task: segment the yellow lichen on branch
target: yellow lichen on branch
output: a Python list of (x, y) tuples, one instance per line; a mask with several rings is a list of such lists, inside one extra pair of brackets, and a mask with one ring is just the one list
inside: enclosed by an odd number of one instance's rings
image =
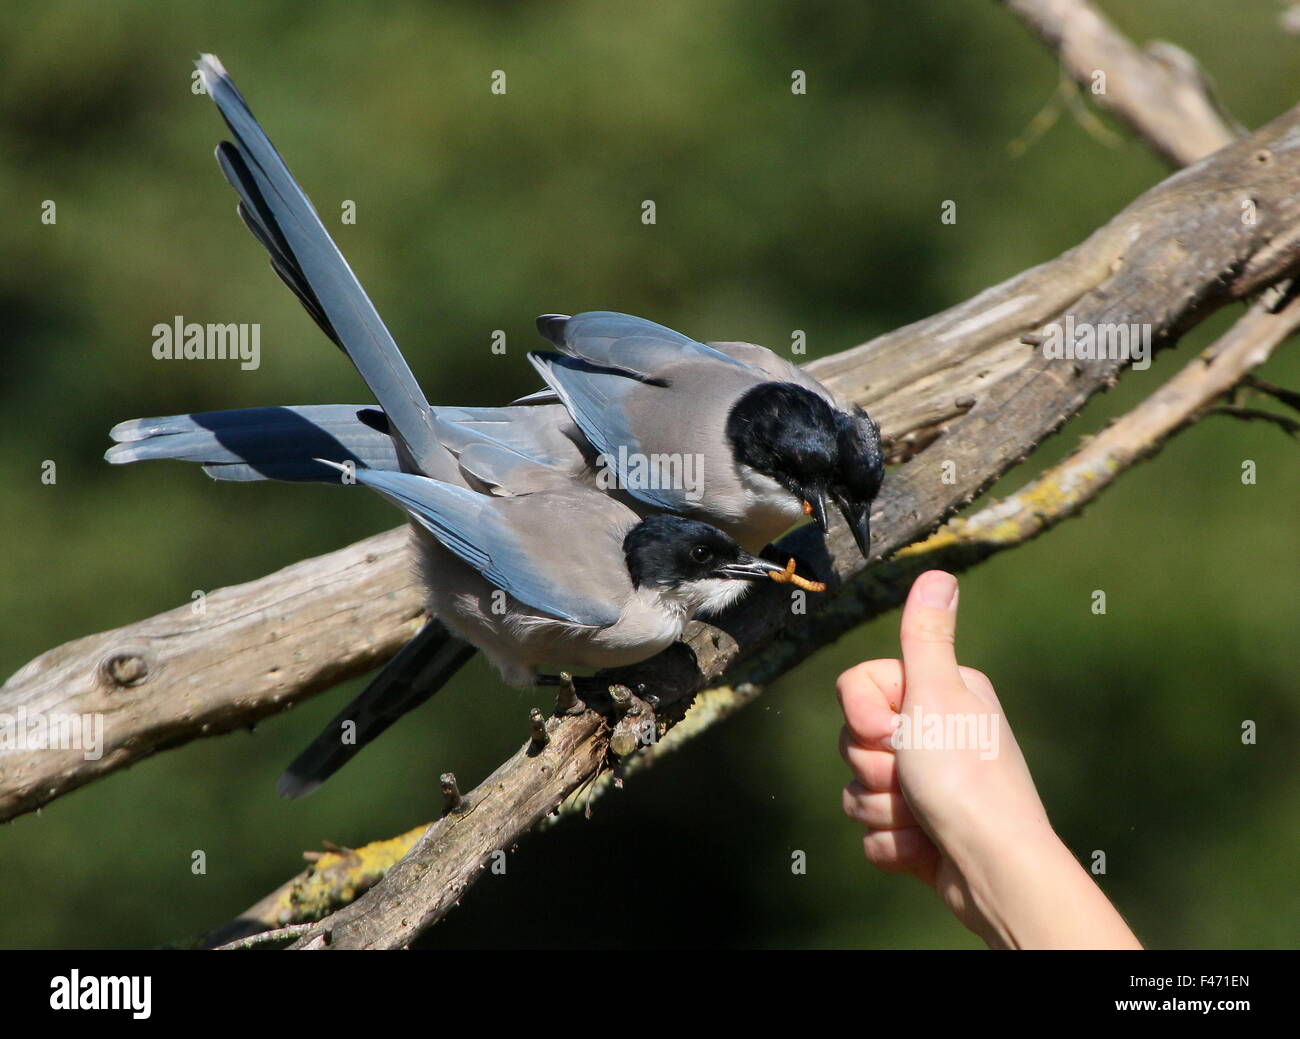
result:
[(212, 948), (260, 931), (276, 930), (298, 924), (318, 921), (341, 907), (350, 903), (381, 880), (415, 845), (428, 827), (427, 822), (394, 837), (375, 841), (359, 847), (306, 853), (311, 862), (309, 867), (266, 896), (230, 924), (201, 937), (192, 943), (195, 947)]

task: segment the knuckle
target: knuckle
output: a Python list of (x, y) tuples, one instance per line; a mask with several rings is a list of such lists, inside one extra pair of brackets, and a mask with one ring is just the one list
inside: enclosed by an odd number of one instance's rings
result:
[(901, 637), (905, 640), (918, 643), (933, 644), (946, 644), (950, 645), (954, 643), (955, 634), (951, 626), (938, 621), (933, 621), (926, 618), (912, 621), (901, 630)]
[(840, 674), (836, 681), (836, 687), (837, 695), (842, 698), (856, 694), (863, 687), (868, 675), (867, 662), (862, 662), (847, 669)]

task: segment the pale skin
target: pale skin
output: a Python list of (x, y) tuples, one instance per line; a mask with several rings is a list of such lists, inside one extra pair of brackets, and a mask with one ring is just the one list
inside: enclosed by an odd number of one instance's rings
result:
[[(836, 688), (846, 720), (839, 747), (855, 778), (843, 793), (844, 812), (867, 828), (863, 850), (869, 862), (885, 872), (913, 875), (935, 890), (956, 918), (994, 948), (1141, 949), (1140, 943), (1091, 877), (1055, 834), (990, 680), (979, 671), (958, 664), (955, 649), (958, 590), (956, 578), (942, 571), (928, 571), (914, 581), (901, 620), (902, 659), (876, 659), (859, 664), (840, 675)], [(900, 711), (915, 719), (918, 706), (923, 715), (975, 715), (997, 731), (996, 754), (982, 750), (895, 745)]]

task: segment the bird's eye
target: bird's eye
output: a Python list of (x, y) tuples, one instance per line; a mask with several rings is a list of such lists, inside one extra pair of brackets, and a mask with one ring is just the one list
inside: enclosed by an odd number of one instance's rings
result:
[(713, 558), (713, 553), (706, 545), (695, 545), (690, 550), (690, 556), (693, 562), (700, 564), (708, 564)]

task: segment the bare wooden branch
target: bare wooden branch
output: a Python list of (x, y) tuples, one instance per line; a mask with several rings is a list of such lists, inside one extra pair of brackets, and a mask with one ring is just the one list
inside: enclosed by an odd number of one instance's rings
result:
[[(1258, 168), (1274, 171), (1284, 156), (1300, 170), (1300, 114), (1297, 110), (1240, 144), (1151, 191), (1071, 255), (1076, 256), (1120, 237), (1127, 245), (1098, 284), (1068, 304), (1068, 314), (1039, 312), (1035, 325), (1068, 316), (1079, 326), (1148, 324), (1156, 339), (1168, 342), (1217, 306), (1266, 286), (1258, 271), (1275, 280), (1287, 274), (1295, 252), (1254, 234), (1257, 225), (1241, 219), (1242, 184), (1232, 180)], [(551, 772), (538, 775), (525, 747), (493, 775), (473, 804), (487, 824), (482, 831), (457, 826), (455, 820), (437, 822), (376, 889), (331, 916), (294, 949), (326, 935), (329, 948), (390, 948), (403, 946), (442, 916), (481, 870), (486, 856), (528, 829), (568, 792), (599, 776), (609, 735), (602, 725), (575, 739), (578, 719), (560, 718), (555, 730), (563, 749)], [(1121, 358), (1063, 360), (1034, 349), (1020, 366), (981, 391), (970, 408), (951, 421), (931, 446), (891, 475), (872, 520), (881, 537), (873, 545), (873, 559), (888, 556), (921, 537), (1023, 457), (1098, 390), (1110, 385), (1127, 362)], [(758, 669), (779, 673), (844, 629), (831, 604), (806, 616), (793, 615), (783, 589), (763, 589), (743, 609), (713, 625), (693, 624), (686, 639), (695, 659), (669, 654), (610, 676), (633, 689), (643, 684), (667, 703), (682, 702), (736, 665), (743, 676), (754, 669), (745, 652), (763, 659)], [(842, 527), (823, 542), (801, 530), (783, 541), (783, 547), (811, 565), (818, 577), (844, 588), (863, 568)], [(884, 601), (860, 602), (846, 612), (849, 627), (895, 603), (903, 563), (878, 567), (893, 593)], [(1291, 328), (1262, 308), (1245, 321), (1247, 357), (1259, 354), (1257, 321), (1281, 339)], [(1243, 251), (1235, 258), (1209, 256), (1222, 247)], [(1196, 214), (1183, 210), (1181, 193), (1196, 199)], [(1270, 206), (1287, 208), (1281, 184)], [(862, 350), (867, 366), (874, 359), (873, 344)], [(969, 317), (968, 331), (988, 325)], [(1041, 334), (1024, 336), (1037, 345)], [(1067, 504), (1071, 492), (1058, 487)], [(1182, 231), (1172, 233), (1171, 216)], [(1262, 194), (1256, 181), (1251, 196)]]
[(1295, 411), (1300, 411), (1300, 392), (1293, 391), (1253, 376), (1248, 376), (1242, 383), (1251, 390), (1272, 398)]
[(1245, 421), (1260, 421), (1275, 425), (1289, 436), (1294, 437), (1300, 435), (1300, 423), (1290, 417), (1260, 409), (1229, 405), (1224, 405), (1214, 409), (1212, 413)]
[(273, 944), (283, 944), (309, 932), (312, 928), (309, 923), (285, 926), (274, 930), (261, 931), (216, 947), (217, 951), (227, 951), (248, 950)]
[[(622, 763), (622, 769), (644, 767), (755, 698), (765, 682), (858, 624), (902, 603), (917, 573), (936, 567), (958, 573), (1000, 551), (1022, 544), (1076, 513), (1134, 464), (1156, 452), (1168, 438), (1206, 412), (1209, 406), (1267, 358), (1300, 324), (1300, 304), (1294, 301), (1279, 314), (1257, 304), (1229, 332), (1140, 405), (1012, 497), (989, 506), (967, 519), (955, 520), (923, 542), (902, 550), (894, 561), (859, 574), (813, 620), (792, 624), (782, 638), (732, 671), (733, 684), (705, 691), (678, 725), (659, 742)], [(539, 808), (567, 790), (570, 795), (555, 811), (576, 811), (605, 789), (612, 774), (598, 753), (587, 758), (593, 770), (585, 778), (570, 771), (584, 749), (598, 752), (609, 738), (599, 725), (577, 741), (565, 740), (564, 769), (540, 776), (531, 768), (528, 744), (469, 796), (484, 821), (478, 833), (446, 819), (432, 825), (408, 857), (395, 865), (382, 888), (338, 912), (301, 938), (301, 947), (325, 934), (329, 948), (391, 948), (403, 946), (447, 912), (482, 869), (484, 858), (509, 843), (547, 813)], [(556, 724), (572, 735), (590, 715), (561, 719)], [(518, 813), (518, 802), (526, 791), (534, 803), (522, 818)], [(431, 873), (434, 864), (452, 871)]]
[[(1215, 410), (1211, 405), (1245, 379), (1300, 327), (1300, 300), (1295, 299), (1275, 313), (1264, 303), (1256, 303), (1231, 329), (1132, 410), (1013, 495), (987, 505), (969, 517), (953, 519), (925, 540), (902, 549), (889, 564), (864, 570), (823, 611), (836, 617), (834, 627), (821, 626), (816, 642), (802, 641), (797, 649), (801, 659), (861, 623), (903, 603), (915, 577), (929, 568), (961, 572), (997, 553), (1021, 545), (1076, 514), (1130, 468), (1156, 453), (1177, 433)], [(622, 763), (624, 775), (641, 769), (758, 697), (773, 671), (770, 665), (745, 663), (731, 672), (732, 684), (701, 691), (683, 720), (655, 744)], [(609, 772), (603, 774), (587, 795), (587, 802), (608, 787)], [(575, 809), (575, 798), (562, 805), (562, 813)], [(790, 666), (783, 658), (780, 671)]]
[[(934, 441), (923, 465), (907, 464), (892, 472), (873, 518), (878, 559), (925, 534), (1028, 452), (1117, 376), (1123, 364), (1115, 360), (1061, 362), (1021, 343), (1023, 335), (1068, 316), (1080, 325), (1143, 324), (1163, 346), (1219, 306), (1255, 293), (1293, 268), (1300, 239), (1300, 111), (1293, 110), (1255, 134), (1147, 192), (1079, 246), (947, 311), (808, 366), (840, 396), (867, 403), (895, 443)], [(89, 762), (81, 752), (0, 748), (0, 820), (32, 810), (75, 787), (166, 747), (251, 723), (388, 658), (422, 622), (421, 606), (404, 537), (391, 532), (245, 585), (212, 592), (201, 615), (189, 607), (58, 647), (27, 665), (0, 689), (0, 713), (104, 715), (103, 757)], [(843, 578), (862, 562), (844, 541), (834, 538), (822, 568)], [(742, 637), (764, 639), (774, 633), (773, 612), (751, 609)], [(720, 676), (711, 665), (676, 682), (675, 693), (685, 696)], [(940, 458), (956, 468), (958, 482), (940, 485), (934, 468)], [(825, 550), (799, 540), (792, 546), (817, 556)]]
[(124, 627), (74, 640), (35, 658), (0, 688), (0, 713), (16, 719), (100, 714), (104, 720), (102, 757), (89, 760), (82, 749), (0, 748), (0, 821), (31, 810), (73, 789), (162, 749), (244, 727), (385, 661), (418, 630), (425, 619), (423, 597), (414, 576), (405, 532), (397, 529), (293, 565), (250, 583), (212, 591), (203, 600)]
[[(801, 659), (853, 627), (902, 603), (916, 575), (932, 567), (959, 573), (997, 553), (1028, 541), (1077, 513), (1129, 468), (1158, 451), (1173, 435), (1206, 414), (1211, 405), (1265, 361), (1300, 324), (1300, 302), (1294, 301), (1276, 314), (1259, 303), (1228, 332), (1130, 412), (1011, 497), (989, 504), (969, 518), (955, 519), (920, 544), (903, 549), (891, 563), (862, 572), (818, 616), (834, 616), (834, 625), (821, 625), (817, 639), (801, 641), (795, 654)], [(320, 920), (330, 910), (346, 904), (380, 880), (408, 852), (425, 829), (421, 826), (393, 840), (377, 842), (361, 850), (329, 855), (198, 944), (209, 948), (258, 931)], [(776, 665), (756, 658), (732, 672), (730, 683), (700, 691), (683, 719), (652, 744), (619, 763), (624, 776), (643, 770), (757, 698), (773, 672), (787, 668), (792, 655), (783, 651)], [(548, 820), (583, 811), (609, 788), (613, 772), (607, 769), (568, 795)], [(481, 800), (491, 796), (490, 785), (504, 774), (500, 770), (472, 796)], [(354, 863), (365, 861), (368, 871), (360, 876)]]
[(195, 939), (177, 943), (177, 947), (213, 949), (222, 947), (262, 932), (318, 921), (371, 888), (411, 849), (428, 828), (426, 823), (395, 837), (374, 841), (356, 849), (346, 848), (307, 853), (308, 867), (249, 908), (237, 918)]
[(1219, 103), (1207, 76), (1189, 53), (1167, 42), (1157, 41), (1140, 51), (1088, 0), (1003, 0), (1059, 57), (1063, 66), (1097, 104), (1115, 113), (1171, 164), (1181, 166), (1195, 161), (1230, 143), (1240, 132)]
[(1177, 374), (1134, 408), (1061, 462), (1010, 497), (986, 507), (967, 519), (955, 519), (926, 540), (901, 551), (898, 558), (919, 560), (924, 568), (965, 569), (997, 552), (1021, 544), (1077, 512), (1129, 468), (1158, 451), (1171, 436), (1211, 412), (1213, 404), (1262, 363), (1300, 326), (1300, 301), (1294, 300), (1275, 314), (1263, 303), (1256, 303), (1232, 328)]

